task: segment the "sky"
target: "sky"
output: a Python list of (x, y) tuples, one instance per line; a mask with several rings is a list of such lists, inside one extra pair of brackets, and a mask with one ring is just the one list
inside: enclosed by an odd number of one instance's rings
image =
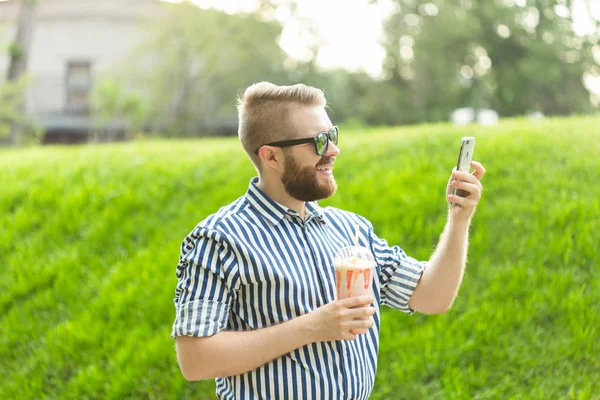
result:
[[(313, 26), (319, 33), (321, 46), (317, 59), (317, 64), (326, 69), (343, 68), (354, 70), (362, 69), (374, 77), (381, 73), (381, 66), (385, 56), (385, 51), (379, 43), (382, 38), (382, 26), (384, 18), (392, 11), (392, 5), (390, 0), (377, 2), (379, 4), (369, 4), (367, 0), (354, 0), (350, 1), (332, 0), (300, 0), (298, 4), (298, 15)], [(311, 42), (310, 38), (303, 38), (302, 32), (305, 28), (294, 22), (285, 24), (279, 44), (292, 58), (301, 59), (307, 59), (308, 55), (305, 46)], [(230, 12), (252, 8), (256, 2), (252, 0), (192, 0), (201, 7), (212, 7)], [(286, 20), (288, 16), (284, 11), (275, 17), (280, 21)]]

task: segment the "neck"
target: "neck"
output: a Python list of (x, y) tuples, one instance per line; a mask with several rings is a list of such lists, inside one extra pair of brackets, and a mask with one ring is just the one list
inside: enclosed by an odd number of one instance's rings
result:
[(290, 196), (285, 190), (280, 181), (259, 176), (259, 180), (257, 183), (257, 187), (263, 191), (269, 198), (284, 206), (297, 211), (301, 218), (304, 220), (306, 216), (305, 207), (305, 202), (296, 199)]

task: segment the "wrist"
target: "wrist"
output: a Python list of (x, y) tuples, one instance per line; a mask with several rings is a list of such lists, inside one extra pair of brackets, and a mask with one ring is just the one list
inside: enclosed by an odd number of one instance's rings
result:
[(317, 336), (317, 332), (315, 328), (315, 324), (313, 320), (313, 312), (308, 313), (294, 319), (295, 326), (294, 329), (302, 339), (302, 345), (307, 345), (318, 341)]
[(466, 217), (458, 217), (450, 213), (447, 220), (448, 229), (452, 231), (468, 231), (469, 227), (471, 223), (472, 216)]

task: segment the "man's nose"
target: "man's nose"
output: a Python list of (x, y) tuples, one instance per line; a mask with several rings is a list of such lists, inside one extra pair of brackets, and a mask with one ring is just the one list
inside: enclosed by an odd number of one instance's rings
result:
[(327, 152), (323, 155), (326, 156), (331, 157), (335, 157), (339, 155), (341, 151), (340, 150), (333, 142), (329, 141)]

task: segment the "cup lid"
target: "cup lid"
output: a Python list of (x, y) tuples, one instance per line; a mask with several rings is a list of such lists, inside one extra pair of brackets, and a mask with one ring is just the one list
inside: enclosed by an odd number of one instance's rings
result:
[(373, 262), (375, 261), (371, 251), (368, 248), (360, 246), (346, 246), (340, 249), (339, 249), (334, 258), (334, 262), (336, 263), (344, 261), (353, 261), (354, 259), (362, 261), (368, 261)]

